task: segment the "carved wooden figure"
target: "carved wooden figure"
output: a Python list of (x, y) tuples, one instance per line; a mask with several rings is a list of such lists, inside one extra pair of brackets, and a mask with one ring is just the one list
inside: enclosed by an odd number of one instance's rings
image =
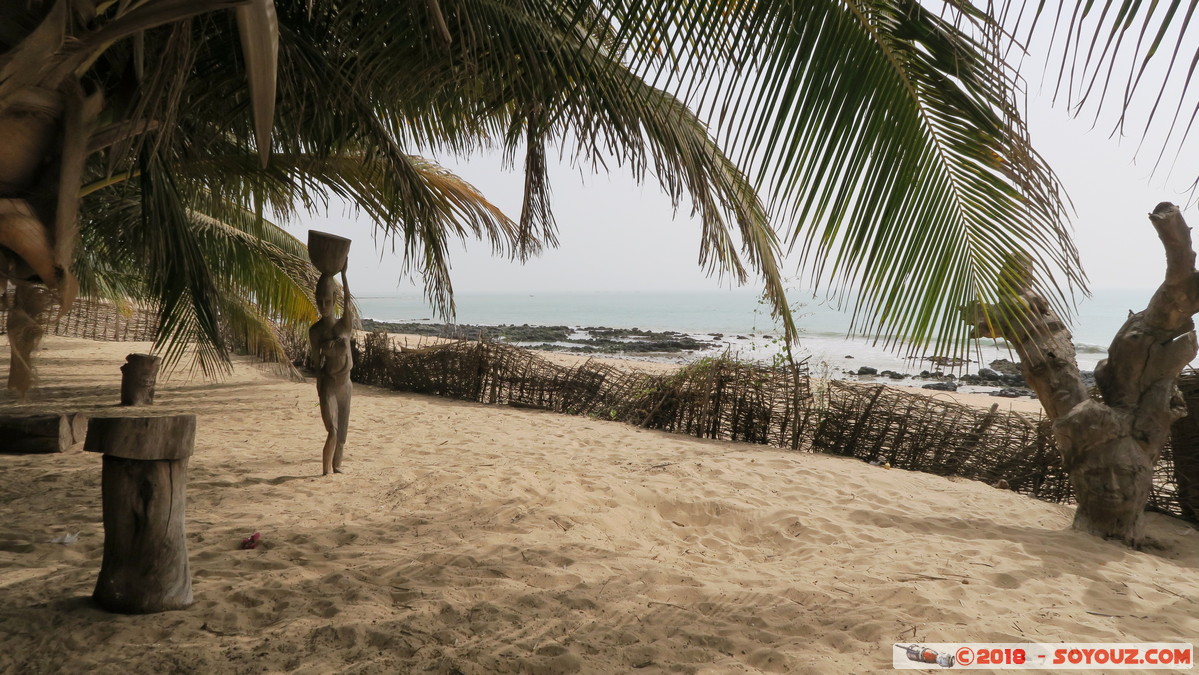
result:
[(125, 364), (121, 366), (122, 378), (120, 393), (120, 403), (124, 406), (147, 405), (153, 404), (157, 374), (160, 366), (160, 357), (153, 355), (136, 353), (127, 355)]
[[(352, 388), (350, 374), (353, 366), (350, 343), (353, 323), (352, 306), (346, 273), (350, 240), (323, 232), (309, 231), (309, 250), (310, 258), (321, 274), (316, 287), (315, 297), (321, 317), (309, 330), (312, 361), (317, 373), (317, 388), (322, 418), (327, 432), (327, 436), (322, 455), (323, 474), (341, 473), (344, 448), (348, 429)], [(339, 272), (342, 280), (342, 317), (336, 317), (337, 289), (335, 277)]]

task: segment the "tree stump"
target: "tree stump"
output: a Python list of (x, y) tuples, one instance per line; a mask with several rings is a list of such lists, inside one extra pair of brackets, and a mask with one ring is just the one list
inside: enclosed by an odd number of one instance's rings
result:
[(49, 453), (64, 452), (83, 442), (87, 426), (87, 416), (80, 413), (27, 416), (10, 416), (0, 417), (0, 445), (0, 452), (22, 454)]
[(155, 391), (156, 379), (160, 364), (160, 357), (153, 355), (136, 353), (127, 355), (125, 364), (121, 366), (122, 378), (120, 393), (120, 404), (123, 406), (152, 405)]
[(117, 613), (149, 613), (185, 608), (193, 602), (184, 528), (188, 459), (193, 451), (196, 419), (193, 414), (165, 417), (96, 418), (91, 420), (84, 450), (103, 453), (102, 488), (103, 521), (105, 535), (103, 561), (93, 597), (102, 608)]

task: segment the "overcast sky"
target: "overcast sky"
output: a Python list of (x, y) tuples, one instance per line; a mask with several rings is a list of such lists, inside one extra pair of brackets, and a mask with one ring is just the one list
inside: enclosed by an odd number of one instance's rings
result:
[[(457, 293), (658, 290), (711, 290), (731, 287), (730, 281), (706, 277), (698, 265), (699, 225), (689, 217), (689, 204), (684, 204), (677, 215), (652, 178), (639, 186), (627, 172), (617, 169), (608, 174), (594, 174), (560, 165), (551, 170), (553, 209), (560, 229), (560, 245), (523, 265), (492, 257), (487, 244), (456, 245), (452, 257), (454, 286)], [(1091, 117), (1070, 119), (1063, 106), (1053, 107), (1038, 74), (1030, 76), (1028, 120), (1034, 144), (1057, 172), (1073, 202), (1075, 239), (1092, 288), (1153, 288), (1161, 281), (1164, 254), (1145, 215), (1160, 201), (1186, 202), (1185, 189), (1194, 181), (1198, 163), (1181, 163), (1172, 176), (1163, 168), (1150, 177), (1157, 146), (1146, 146), (1139, 161), (1133, 161), (1139, 137), (1109, 138), (1114, 116), (1110, 114), (1093, 127)], [(398, 258), (372, 241), (372, 224), (334, 209), (331, 214), (304, 216), (287, 227), (303, 240), (309, 228), (334, 232), (353, 239), (351, 283), (357, 296), (420, 293), (419, 280), (400, 279)], [(435, 158), (472, 183), (513, 218), (519, 215), (523, 179), (518, 172), (502, 171), (498, 157), (478, 156), (463, 160)], [(792, 278), (800, 275), (793, 263), (783, 271)], [(1145, 106), (1151, 105), (1155, 89), (1147, 90)], [(1192, 220), (1199, 219), (1193, 208), (1183, 212)]]

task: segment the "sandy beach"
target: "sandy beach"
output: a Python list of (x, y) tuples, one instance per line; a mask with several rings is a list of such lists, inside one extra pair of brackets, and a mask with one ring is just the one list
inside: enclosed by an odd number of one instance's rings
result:
[[(239, 360), (232, 376), (218, 382), (161, 377), (153, 414), (195, 413), (199, 424), (189, 472), (187, 534), (196, 603), (186, 610), (143, 616), (108, 615), (90, 600), (101, 560), (100, 457), (83, 451), (33, 456), (0, 454), (0, 673), (767, 673), (856, 673), (889, 670), (894, 642), (1199, 642), (1199, 533), (1183, 522), (1149, 513), (1153, 550), (1139, 552), (1070, 531), (1072, 507), (1044, 503), (977, 482), (885, 469), (853, 460), (671, 435), (589, 418), (444, 400), (356, 385), (344, 475), (319, 476), (323, 435), (313, 383), (292, 382), (261, 365)], [(124, 355), (149, 349), (142, 343), (103, 343), (53, 337), (40, 354), (41, 390), (28, 404), (2, 399), (0, 415), (69, 410), (102, 417), (135, 413), (116, 407)], [(261, 547), (239, 551), (242, 537), (261, 532)], [(972, 394), (965, 400), (986, 406), (1007, 400)], [(75, 544), (50, 543), (53, 536), (77, 532)]]

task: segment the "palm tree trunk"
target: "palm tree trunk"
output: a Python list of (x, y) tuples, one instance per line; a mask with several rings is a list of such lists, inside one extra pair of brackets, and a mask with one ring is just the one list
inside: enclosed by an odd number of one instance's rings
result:
[(43, 337), (42, 316), (49, 304), (47, 289), (27, 283), (18, 283), (14, 296), (14, 302), (8, 313), (6, 326), (10, 347), (10, 365), (7, 387), (23, 398), (33, 384), (35, 377), (31, 356)]
[(55, 263), (54, 234), (26, 200), (38, 187), (52, 178), (47, 167), (53, 166), (54, 140), (59, 134), (63, 109), (59, 93), (29, 86), (20, 92), (15, 101), (0, 114), (0, 247), (0, 273), (10, 277), (16, 288), (6, 327), (10, 346), (10, 365), (7, 387), (23, 399), (34, 382), (33, 354), (43, 335), (42, 319), (50, 300), (47, 290), (58, 290), (59, 273)]

